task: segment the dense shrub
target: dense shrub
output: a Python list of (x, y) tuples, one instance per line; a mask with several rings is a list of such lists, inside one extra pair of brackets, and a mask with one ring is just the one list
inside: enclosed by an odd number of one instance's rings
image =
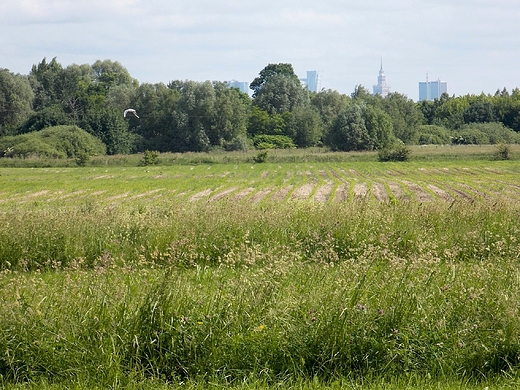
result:
[(140, 161), (139, 165), (144, 166), (152, 165), (156, 165), (159, 164), (159, 152), (146, 150), (143, 154), (142, 158)]
[(510, 160), (511, 158), (511, 146), (507, 144), (501, 143), (496, 146), (496, 150), (495, 151), (494, 156), (496, 160)]
[(450, 131), (442, 126), (428, 125), (423, 125), (419, 127), (414, 142), (419, 145), (433, 145), (431, 144), (439, 145), (443, 145), (451, 143)]
[(258, 149), (288, 149), (296, 147), (294, 143), (290, 137), (281, 135), (272, 135), (260, 134), (262, 135), (257, 135), (253, 138), (253, 142), (254, 146)]
[(395, 146), (382, 149), (378, 152), (378, 160), (382, 162), (393, 161), (408, 161), (409, 157), (411, 153), (411, 149), (403, 144), (399, 144)]
[(63, 158), (75, 158), (80, 154), (85, 153), (91, 156), (96, 155), (101, 155), (106, 153), (105, 145), (97, 138), (89, 134), (83, 130), (75, 126), (55, 126), (40, 131), (14, 136), (5, 137), (0, 139), (0, 156), (9, 157), (19, 157), (26, 158), (31, 156), (40, 157)]

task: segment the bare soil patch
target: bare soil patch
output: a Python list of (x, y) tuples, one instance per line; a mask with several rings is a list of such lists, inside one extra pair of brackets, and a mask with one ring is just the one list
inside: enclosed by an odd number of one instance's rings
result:
[(253, 194), (253, 195), (251, 198), (251, 202), (254, 202), (252, 203), (258, 202), (265, 198), (272, 190), (272, 188), (266, 188), (262, 189)]
[(407, 181), (403, 181), (403, 182), (413, 194), (414, 194), (418, 201), (422, 202), (427, 201), (432, 201), (433, 199), (431, 195), (419, 185), (416, 183), (411, 182)]
[(190, 197), (189, 200), (191, 202), (197, 201), (201, 199), (210, 195), (212, 191), (211, 189), (207, 189), (205, 190), (200, 192)]
[(312, 192), (314, 188), (314, 184), (307, 183), (301, 187), (297, 188), (291, 195), (291, 199), (307, 199), (310, 195)]
[(226, 197), (237, 189), (237, 187), (234, 187), (227, 189), (212, 196), (209, 200), (211, 202), (217, 201), (222, 199)]
[(429, 190), (430, 190), (437, 196), (441, 199), (443, 200), (450, 201), (454, 200), (454, 199), (449, 193), (433, 184), (428, 184), (427, 186)]
[(272, 196), (271, 195), (271, 199), (280, 201), (285, 199), (288, 195), (292, 189), (293, 187), (292, 185), (288, 185), (279, 189), (278, 191), (274, 192)]
[(348, 201), (349, 195), (349, 184), (347, 183), (337, 187), (335, 194), (334, 201), (339, 202), (341, 202)]
[(366, 183), (356, 183), (353, 188), (354, 196), (357, 199), (366, 198), (368, 194), (368, 187)]
[(372, 188), (372, 193), (377, 200), (380, 201), (385, 202), (389, 201), (389, 196), (386, 190), (384, 185), (380, 183), (373, 183)]
[(408, 196), (404, 191), (402, 187), (398, 184), (394, 182), (389, 182), (388, 185), (391, 192), (396, 199), (403, 199), (407, 197)]
[(240, 191), (236, 194), (234, 195), (234, 199), (239, 200), (240, 200), (246, 197), (255, 190), (254, 189), (253, 187), (249, 187)]
[(328, 183), (319, 187), (318, 188), (314, 196), (314, 199), (319, 202), (326, 202), (329, 198), (331, 194), (333, 188), (333, 184), (332, 183)]

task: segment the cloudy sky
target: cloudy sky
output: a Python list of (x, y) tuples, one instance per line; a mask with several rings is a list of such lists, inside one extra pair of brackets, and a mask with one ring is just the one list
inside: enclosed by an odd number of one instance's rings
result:
[(381, 58), (387, 81), (393, 92), (399, 92), (418, 100), (418, 82), (426, 79), (447, 81), (449, 95), (493, 93), (498, 89), (520, 87), (520, 2), (516, 0), (245, 0), (3, 0), (0, 15), (0, 68), (6, 68), (15, 73), (28, 74), (33, 64), (55, 57), (64, 67), (71, 64), (91, 64), (98, 60), (118, 61), (141, 83), (168, 82), (172, 80), (226, 80), (252, 81), (268, 63), (291, 63), (299, 77), (305, 77), (307, 70), (317, 70), (321, 75), (321, 87), (349, 94), (360, 84), (371, 90), (377, 79)]

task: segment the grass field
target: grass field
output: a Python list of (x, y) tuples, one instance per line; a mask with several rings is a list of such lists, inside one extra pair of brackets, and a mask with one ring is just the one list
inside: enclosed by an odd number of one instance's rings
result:
[(492, 148), (416, 149), (412, 161), (404, 163), (378, 163), (373, 154), (334, 155), (273, 152), (268, 163), (256, 164), (220, 156), (212, 162), (179, 161), (180, 156), (163, 157), (165, 165), (138, 167), (129, 156), (126, 162), (107, 161), (83, 167), (0, 168), (0, 386), (7, 388), (238, 388), (467, 389), (517, 388), (520, 384), (520, 267), (520, 180), (518, 160), (492, 161)]

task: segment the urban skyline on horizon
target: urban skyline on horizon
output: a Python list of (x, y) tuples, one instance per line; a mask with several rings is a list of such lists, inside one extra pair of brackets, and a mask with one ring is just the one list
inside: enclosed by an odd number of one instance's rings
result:
[[(444, 93), (448, 93), (447, 88), (447, 81), (442, 80), (439, 78), (433, 81), (429, 81), (429, 75), (426, 71), (426, 81), (418, 81), (418, 98), (416, 99), (407, 95), (409, 98), (418, 102), (424, 100), (433, 100), (440, 97)], [(374, 84), (372, 89), (374, 95), (378, 94), (385, 98), (391, 92), (400, 92), (398, 91), (392, 91), (390, 85), (386, 83), (386, 76), (383, 67), (383, 59), (381, 56), (379, 73), (377, 79), (377, 84)], [(307, 72), (307, 77), (299, 79), (303, 86), (307, 87), (310, 92), (320, 92), (322, 73), (315, 70), (308, 71)], [(227, 86), (237, 88), (243, 92), (251, 95), (252, 91), (249, 88), (249, 82), (245, 81), (238, 81), (233, 79), (225, 82), (229, 85)]]

